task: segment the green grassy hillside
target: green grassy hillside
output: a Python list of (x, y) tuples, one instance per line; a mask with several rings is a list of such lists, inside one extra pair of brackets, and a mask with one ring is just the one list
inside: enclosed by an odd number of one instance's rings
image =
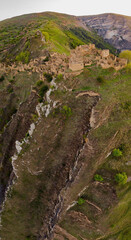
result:
[[(123, 70), (117, 73), (110, 69), (106, 71), (94, 66), (94, 67), (85, 68), (84, 72), (74, 80), (77, 84), (74, 90), (76, 92), (83, 92), (92, 90), (101, 94), (101, 100), (95, 109), (96, 110), (95, 115), (99, 114), (99, 120), (88, 136), (86, 155), (81, 157), (85, 164), (75, 184), (73, 185), (68, 193), (68, 199), (70, 203), (76, 201), (75, 205), (69, 209), (63, 217), (59, 224), (63, 231), (56, 231), (55, 239), (59, 239), (60, 235), (68, 238), (68, 233), (79, 240), (83, 239), (94, 240), (129, 240), (131, 237), (131, 228), (130, 224), (131, 210), (130, 206), (131, 200), (131, 184), (129, 179), (127, 184), (120, 184), (115, 181), (116, 174), (125, 172), (128, 178), (130, 179), (131, 173), (130, 158), (131, 150), (130, 146), (131, 142), (131, 133), (130, 129), (131, 123), (131, 98), (130, 94), (131, 88), (131, 81), (130, 72), (127, 70)], [(121, 154), (117, 156), (114, 149), (120, 150)], [(100, 75), (103, 80), (100, 84), (98, 81)], [(87, 148), (91, 149), (91, 153)], [(99, 179), (96, 175), (100, 175)], [(66, 230), (66, 234), (64, 234), (64, 230)]]
[(90, 32), (84, 29), (81, 25), (76, 17), (68, 15), (53, 13), (46, 13), (34, 14), (25, 15), (6, 20), (0, 22), (0, 61), (4, 61), (8, 62), (13, 61), (21, 61), (27, 64), (31, 58), (37, 57), (45, 53), (45, 48), (47, 52), (48, 51), (56, 51), (56, 52), (69, 54), (71, 48), (74, 48), (79, 45), (85, 44), (92, 43), (96, 44), (96, 47), (101, 48), (109, 48), (114, 54), (116, 51), (111, 45), (106, 43), (102, 38), (92, 31)]

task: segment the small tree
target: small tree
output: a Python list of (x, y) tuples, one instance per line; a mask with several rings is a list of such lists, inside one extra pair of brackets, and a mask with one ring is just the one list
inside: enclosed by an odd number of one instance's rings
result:
[(99, 83), (104, 83), (105, 81), (104, 77), (103, 76), (99, 76), (98, 75), (97, 80)]
[(0, 75), (0, 82), (4, 81), (5, 78), (3, 74), (1, 77)]
[(72, 114), (71, 108), (65, 105), (64, 105), (61, 112), (62, 112), (62, 113), (66, 118), (67, 120)]
[(116, 182), (120, 185), (125, 185), (123, 184), (127, 183), (127, 176), (125, 172), (121, 173), (116, 174), (115, 179)]
[(85, 203), (85, 199), (81, 198), (79, 198), (77, 202), (79, 206), (80, 205), (81, 205)]
[(56, 82), (59, 82), (63, 80), (63, 74), (59, 74), (56, 78)]
[(42, 85), (43, 83), (43, 81), (42, 80), (38, 80), (36, 83), (37, 88), (38, 87)]
[(47, 91), (49, 89), (47, 85), (44, 85), (40, 88), (39, 93), (40, 97), (42, 98)]
[(116, 148), (112, 151), (112, 155), (115, 157), (119, 157), (122, 156), (122, 151), (120, 149), (116, 149)]
[(44, 73), (44, 76), (48, 82), (51, 82), (53, 78), (51, 74), (49, 73)]
[(94, 177), (95, 182), (96, 181), (103, 182), (103, 180), (104, 180), (102, 176), (98, 174), (97, 173)]

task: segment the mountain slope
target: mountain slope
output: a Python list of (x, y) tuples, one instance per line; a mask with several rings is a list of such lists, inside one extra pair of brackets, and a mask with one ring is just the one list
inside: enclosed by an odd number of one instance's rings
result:
[[(95, 33), (91, 29), (87, 29), (76, 17), (54, 13), (44, 13), (40, 14), (31, 14), (0, 22), (2, 35), (1, 42), (0, 85), (0, 218), (0, 239), (5, 240), (52, 240), (101, 240), (129, 240), (131, 235), (130, 220), (130, 209), (131, 163), (130, 158), (131, 132), (130, 128), (131, 124), (131, 75), (130, 62), (127, 66), (127, 60), (117, 57), (110, 53), (108, 49), (102, 50), (89, 43), (96, 43), (97, 47), (114, 49), (106, 43)], [(122, 54), (130, 61), (130, 52), (128, 51)]]
[(104, 38), (104, 40), (108, 42), (113, 45), (116, 49), (120, 50), (120, 51), (128, 49), (131, 50), (131, 17), (121, 15), (113, 14), (109, 14), (111, 13), (107, 14), (104, 14), (88, 16), (83, 16), (79, 17), (80, 20), (88, 26), (89, 26), (95, 30), (100, 36)]
[(51, 51), (57, 51), (55, 52), (70, 54), (70, 49), (74, 48), (79, 45), (93, 43), (99, 48), (109, 48), (113, 54), (117, 51), (109, 44), (108, 44), (100, 37), (95, 33), (87, 28), (74, 16), (67, 15), (47, 12), (48, 13), (32, 14), (26, 15), (14, 18), (0, 22), (0, 61), (4, 61), (8, 62), (13, 61), (17, 61), (21, 60), (26, 63), (31, 59), (41, 55), (47, 54)]
[[(107, 70), (95, 65), (84, 68), (80, 75), (73, 77), (71, 75), (65, 79), (59, 77), (56, 81), (52, 80), (50, 84), (45, 81), (41, 84), (48, 84), (49, 89), (43, 98), (41, 103), (38, 103), (39, 96), (38, 91), (32, 91), (29, 99), (19, 106), (17, 111), (4, 130), (1, 136), (1, 145), (2, 163), (1, 170), (2, 176), (1, 186), (8, 183), (10, 187), (6, 193), (6, 200), (3, 207), (2, 216), (1, 238), (7, 240), (13, 240), (19, 237), (21, 240), (32, 239), (52, 239), (54, 228), (57, 223), (60, 216), (68, 208), (70, 208), (59, 223), (61, 227), (77, 239), (81, 237), (91, 240), (103, 236), (107, 233), (112, 234), (118, 237), (125, 232), (129, 235), (130, 227), (128, 232), (125, 227), (129, 225), (128, 208), (128, 200), (123, 214), (121, 212), (121, 207), (115, 210), (121, 217), (120, 224), (121, 228), (119, 233), (113, 212), (109, 224), (108, 223), (110, 211), (114, 211), (115, 204), (119, 201), (119, 191), (128, 191), (130, 186), (130, 182), (119, 188), (114, 180), (117, 173), (126, 172), (127, 176), (130, 177), (130, 166), (126, 165), (129, 161), (130, 151), (130, 110), (131, 106), (130, 91), (130, 74), (124, 70), (117, 72), (112, 69)], [(101, 209), (102, 213), (93, 207), (89, 208), (85, 202), (81, 205), (77, 205), (78, 195)], [(123, 145), (122, 157), (118, 158), (111, 156), (107, 157), (115, 148), (119, 148)], [(94, 174), (98, 174), (102, 176), (104, 181), (101, 185), (93, 181)], [(83, 195), (81, 192), (86, 186), (90, 186)], [(72, 208), (69, 207), (76, 200), (76, 205)], [(100, 221), (102, 216), (104, 219), (104, 223)], [(109, 225), (111, 229), (108, 233)], [(13, 187), (11, 184), (13, 180)], [(113, 225), (113, 232), (111, 225)]]

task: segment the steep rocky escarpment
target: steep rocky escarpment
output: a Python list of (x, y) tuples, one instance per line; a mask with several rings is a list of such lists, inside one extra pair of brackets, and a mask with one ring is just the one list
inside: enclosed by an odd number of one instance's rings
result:
[[(86, 136), (90, 129), (90, 118), (92, 109), (96, 104), (99, 99), (99, 96), (90, 97), (87, 93), (76, 99), (76, 94), (72, 94), (67, 92), (68, 96), (69, 105), (71, 109), (71, 116), (64, 110), (65, 108), (56, 109), (54, 113), (47, 118), (44, 115), (36, 124), (36, 128), (33, 135), (29, 141), (29, 143), (25, 143), (23, 147), (22, 154), (18, 155), (18, 159), (16, 159), (13, 165), (17, 177), (10, 193), (11, 195), (10, 203), (12, 206), (12, 212), (16, 211), (16, 217), (20, 217), (20, 225), (18, 224), (17, 231), (8, 233), (11, 239), (19, 235), (23, 239), (29, 236), (39, 239), (51, 238), (53, 228), (57, 220), (62, 207), (63, 199), (65, 196), (65, 191), (68, 186), (74, 179), (81, 165), (79, 161), (79, 156), (84, 146), (85, 142), (84, 136)], [(23, 202), (24, 211), (21, 216), (19, 214)], [(5, 236), (4, 225), (4, 221), (2, 224), (2, 235)], [(13, 207), (14, 198), (16, 198), (17, 204)], [(24, 219), (32, 219), (31, 222), (24, 222)], [(17, 219), (12, 219), (10, 227)], [(5, 209), (9, 202), (5, 201)], [(64, 96), (64, 102), (66, 105), (66, 96)], [(25, 192), (21, 196), (21, 190)], [(15, 139), (20, 140), (17, 135)], [(24, 210), (28, 208), (28, 212)], [(39, 213), (39, 209), (41, 209)], [(3, 216), (4, 218), (4, 211)]]
[(79, 18), (82, 22), (94, 29), (95, 29), (97, 33), (105, 39), (105, 41), (109, 42), (111, 44), (117, 49), (120, 51), (127, 49), (131, 50), (131, 17), (114, 14), (100, 14), (102, 15), (83, 16)]
[[(0, 137), (1, 155), (0, 159), (1, 169), (0, 183), (1, 193), (0, 203), (2, 203), (2, 202), (4, 198), (5, 192), (10, 182), (12, 182), (14, 175), (11, 161), (11, 157), (14, 155), (16, 148), (16, 140), (20, 141), (25, 137), (28, 132), (28, 130), (32, 121), (32, 117), (35, 112), (35, 109), (38, 101), (38, 97), (36, 94), (32, 93), (32, 94), (28, 100), (20, 106), (16, 114), (13, 115), (12, 118), (3, 132)], [(9, 107), (7, 104), (7, 108)]]
[[(2, 220), (1, 235), (2, 239), (13, 239), (18, 237), (22, 239), (51, 239), (55, 229), (55, 238), (58, 239), (64, 236), (69, 239), (74, 238), (78, 239), (80, 235), (83, 239), (94, 235), (94, 239), (104, 235), (107, 230), (107, 219), (106, 218), (107, 209), (114, 208), (113, 204), (117, 204), (118, 198), (116, 191), (116, 185), (112, 182), (115, 174), (123, 169), (129, 174), (129, 166), (127, 171), (127, 168), (125, 164), (129, 155), (128, 148), (127, 139), (129, 139), (129, 133), (130, 124), (129, 120), (130, 110), (129, 112), (130, 105), (125, 103), (129, 101), (130, 87), (129, 75), (124, 70), (122, 75), (118, 72), (112, 69), (107, 70), (97, 66), (93, 66), (84, 69), (82, 73), (72, 78), (54, 80), (50, 83), (49, 88), (43, 102), (38, 104), (36, 92), (31, 96), (28, 101), (22, 105), (8, 126), (14, 125), (13, 121), (18, 115), (23, 115), (23, 124), (26, 115), (27, 119), (26, 129), (20, 122), (19, 134), (14, 139), (22, 142), (21, 138), (25, 138), (25, 132), (29, 130), (31, 122), (34, 122), (35, 126), (32, 136), (26, 135), (28, 141), (18, 145), (21, 148), (13, 162), (13, 167), (15, 176), (13, 185), (8, 190), (2, 212)], [(112, 150), (116, 147), (118, 148), (121, 144), (126, 144), (127, 156), (123, 151), (124, 161), (111, 159), (109, 163), (111, 167), (102, 165), (102, 169), (98, 170), (100, 165), (106, 162)], [(104, 176), (104, 183), (98, 184), (91, 182), (95, 171)], [(86, 201), (84, 204), (85, 209), (77, 204), (78, 195)], [(99, 223), (102, 216), (105, 217), (104, 230), (101, 223), (98, 228), (97, 218)], [(104, 82), (99, 83), (96, 78), (100, 75), (106, 76)], [(28, 116), (27, 112), (30, 112), (29, 116), (35, 113), (35, 119), (28, 120)], [(14, 224), (18, 221), (14, 231), (12, 231)], [(58, 222), (60, 215), (59, 227), (55, 226)], [(121, 98), (121, 90), (123, 93), (123, 98)], [(108, 197), (108, 201), (104, 202), (106, 197)], [(57, 87), (53, 84), (56, 80)], [(101, 94), (101, 101), (98, 102)], [(86, 191), (83, 196), (83, 189)], [(47, 115), (48, 108), (50, 110)], [(71, 207), (75, 204), (72, 210)], [(14, 150), (12, 154), (14, 157)], [(6, 167), (4, 172), (6, 173)]]

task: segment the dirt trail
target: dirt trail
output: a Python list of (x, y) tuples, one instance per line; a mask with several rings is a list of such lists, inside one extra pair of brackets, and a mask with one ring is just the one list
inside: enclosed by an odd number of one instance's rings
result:
[(96, 97), (96, 96), (100, 97), (100, 94), (98, 93), (96, 93), (92, 91), (85, 91), (87, 92), (82, 92), (77, 95), (76, 98), (86, 95), (90, 96), (91, 97)]

